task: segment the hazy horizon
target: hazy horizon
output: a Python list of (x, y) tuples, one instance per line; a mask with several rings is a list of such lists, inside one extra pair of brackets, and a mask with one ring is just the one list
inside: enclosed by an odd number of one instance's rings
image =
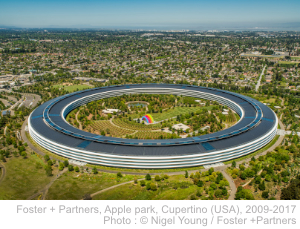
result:
[(159, 0), (148, 1), (126, 0), (128, 1), (114, 0), (110, 1), (104, 0), (100, 1), (92, 0), (81, 1), (75, 0), (73, 1), (67, 0), (44, 2), (33, 0), (24, 1), (18, 0), (5, 1), (1, 0), (0, 19), (0, 27), (37, 28), (76, 28), (83, 29), (87, 28), (110, 29), (149, 29), (174, 30), (178, 29), (201, 30), (214, 29), (218, 30), (233, 29), (260, 30), (300, 30), (300, 16), (299, 12), (300, 4), (300, 0), (290, 0), (286, 2), (275, 0), (254, 0), (250, 2), (245, 0), (227, 0), (229, 1), (216, 0), (208, 2), (201, 0), (188, 0), (184, 1), (172, 0)]

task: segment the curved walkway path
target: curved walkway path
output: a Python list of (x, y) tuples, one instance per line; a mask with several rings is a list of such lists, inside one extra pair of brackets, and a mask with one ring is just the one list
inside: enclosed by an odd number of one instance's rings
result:
[(64, 170), (60, 171), (44, 188), (36, 193), (29, 197), (28, 200), (31, 200), (37, 197), (37, 196), (42, 195), (42, 200), (45, 200), (45, 198), (47, 194), (49, 189), (52, 185), (64, 172), (68, 171), (68, 168), (64, 168)]
[(76, 121), (79, 123), (79, 129), (82, 130), (82, 125), (80, 121), (78, 119), (78, 115), (80, 111), (80, 110), (76, 113), (75, 117)]
[[(96, 192), (92, 194), (91, 193), (91, 197), (93, 197), (99, 194), (115, 188), (126, 184), (132, 183), (135, 181), (133, 180), (131, 181), (130, 181), (118, 184), (104, 189)], [(145, 180), (144, 179), (144, 178), (142, 179), (138, 179), (137, 181)]]

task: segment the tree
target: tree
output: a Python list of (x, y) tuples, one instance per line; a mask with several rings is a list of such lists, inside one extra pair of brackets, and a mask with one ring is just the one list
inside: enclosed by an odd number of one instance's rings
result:
[(200, 179), (197, 183), (198, 188), (199, 187), (203, 187), (204, 186), (204, 182), (201, 180)]
[(188, 171), (185, 171), (185, 178), (186, 178), (190, 177), (188, 175)]
[(5, 155), (0, 155), (0, 160), (3, 160), (1, 161), (6, 162), (6, 160), (4, 156)]
[(262, 191), (264, 191), (266, 189), (265, 184), (265, 182), (263, 181), (259, 184), (258, 188)]
[(69, 163), (68, 160), (66, 160), (63, 162), (64, 166), (64, 167), (68, 167)]
[(214, 190), (218, 189), (217, 188), (217, 185), (213, 182), (210, 184), (210, 188)]
[(244, 199), (249, 200), (254, 200), (253, 194), (252, 194), (250, 190), (246, 189), (243, 189), (242, 185), (241, 187), (240, 185), (237, 189), (236, 196), (235, 195), (235, 200), (240, 200)]
[(161, 179), (159, 175), (156, 175), (155, 177), (155, 181), (160, 181)]
[(236, 167), (236, 161), (233, 161), (231, 167), (234, 168)]
[(201, 191), (201, 189), (198, 189), (196, 193), (197, 198), (198, 197), (201, 197), (202, 196)]
[(266, 199), (269, 197), (269, 191), (265, 191), (263, 193), (262, 191), (262, 196), (265, 200)]
[(281, 196), (280, 198), (283, 200), (300, 200), (300, 176), (299, 174), (296, 178), (291, 180), (289, 185), (285, 188), (282, 189)]
[(98, 174), (98, 171), (96, 167), (93, 167), (92, 171), (94, 174)]
[(118, 172), (117, 175), (118, 178), (122, 178), (123, 176), (121, 172)]
[(59, 171), (62, 171), (64, 168), (64, 163), (60, 162), (59, 165)]
[(45, 154), (44, 159), (46, 162), (50, 160), (50, 158), (47, 154), (46, 156)]
[(21, 151), (21, 156), (25, 159), (27, 156), (27, 154), (24, 150), (22, 153)]
[(53, 164), (51, 160), (48, 160), (47, 163), (49, 166), (52, 166)]
[(195, 195), (191, 195), (190, 199), (192, 200), (196, 200), (197, 199)]
[(48, 176), (52, 176), (53, 175), (52, 172), (52, 167), (48, 165), (46, 166), (45, 167), (46, 175)]
[(68, 165), (68, 169), (69, 171), (73, 171), (74, 169), (73, 165)]
[(77, 166), (74, 167), (75, 172), (79, 172), (79, 167)]
[(148, 190), (152, 189), (151, 188), (150, 182), (146, 184), (146, 189)]
[(151, 180), (151, 178), (150, 174), (147, 174), (145, 177), (146, 180)]
[(156, 184), (152, 183), (151, 183), (150, 187), (152, 191), (156, 191), (157, 189), (157, 188)]
[(240, 178), (243, 180), (245, 180), (247, 177), (246, 173), (244, 172), (243, 171), (240, 175)]
[(215, 192), (215, 197), (220, 198), (222, 195), (222, 190), (221, 189), (217, 189)]
[(141, 180), (140, 183), (140, 184), (143, 188), (145, 185), (145, 180)]

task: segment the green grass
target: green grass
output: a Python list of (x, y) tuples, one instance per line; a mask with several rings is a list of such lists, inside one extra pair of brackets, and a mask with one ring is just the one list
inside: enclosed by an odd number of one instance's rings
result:
[(28, 155), (28, 159), (24, 159), (21, 157), (12, 157), (5, 163), (6, 173), (5, 177), (0, 186), (0, 199), (2, 200), (6, 199), (15, 200), (19, 200), (26, 199), (40, 190), (46, 186), (50, 181), (53, 177), (47, 177), (44, 168), (39, 168), (41, 169), (36, 168), (36, 163), (42, 160), (36, 155)]
[(121, 172), (125, 174), (127, 173), (125, 172), (131, 172), (145, 174), (149, 173), (150, 174), (156, 173), (158, 174), (170, 172), (183, 172), (187, 170), (187, 171), (198, 170), (204, 169), (204, 167), (203, 166), (191, 167), (187, 168), (183, 168), (157, 169), (139, 169), (121, 168), (111, 167), (96, 165), (87, 164), (87, 166), (91, 167), (95, 167), (94, 166), (98, 169), (117, 172)]
[(300, 60), (300, 56), (291, 56), (292, 61), (293, 59), (296, 60)]
[(155, 113), (151, 114), (154, 119), (154, 121), (159, 121), (172, 118), (178, 115), (182, 115), (187, 114), (192, 112), (196, 113), (195, 112), (205, 109), (207, 110), (211, 110), (211, 109), (216, 106), (210, 106), (206, 107), (176, 107), (173, 109), (168, 110), (163, 112), (164, 113)]
[(276, 99), (277, 98), (271, 98), (266, 100), (265, 100), (262, 102), (269, 103), (275, 103)]
[(242, 157), (228, 161), (224, 162), (224, 164), (230, 164), (234, 161), (238, 162), (239, 161), (245, 160), (246, 159), (251, 158), (256, 155), (261, 153), (268, 149), (275, 144), (279, 137), (279, 135), (276, 135), (274, 139), (265, 146), (262, 148), (252, 153)]
[[(93, 197), (94, 200), (181, 200), (190, 199), (192, 195), (195, 195), (198, 189), (202, 193), (202, 198), (208, 195), (204, 192), (204, 188), (209, 186), (211, 182), (204, 182), (205, 187), (199, 187), (193, 184), (192, 179), (183, 177), (185, 175), (175, 175), (169, 177), (169, 179), (162, 181), (155, 181), (153, 178), (151, 182), (157, 185), (157, 191), (148, 190), (140, 185), (140, 183), (136, 184), (131, 183), (120, 186), (105, 192), (99, 194)], [(204, 177), (200, 179), (204, 181)], [(223, 198), (227, 199), (227, 195)], [(151, 181), (146, 181), (147, 183)], [(199, 199), (199, 197), (196, 198)]]
[(282, 86), (286, 87), (288, 84), (289, 83), (281, 82), (280, 81), (280, 86)]
[[(85, 194), (91, 194), (114, 185), (128, 181), (134, 180), (135, 175), (124, 175), (117, 183), (116, 174), (104, 173), (100, 173), (95, 175), (93, 174), (82, 173), (70, 172), (66, 172), (59, 178), (53, 183), (48, 192), (46, 199), (57, 200), (75, 200), (82, 199)], [(143, 178), (140, 176), (135, 176), (138, 178)]]
[(67, 91), (70, 92), (78, 91), (86, 89), (92, 88), (92, 86), (86, 85), (76, 85), (66, 86), (59, 84), (61, 85), (53, 85), (54, 88), (62, 88)]
[(263, 55), (249, 54), (245, 54), (242, 56), (251, 56), (255, 57), (258, 56), (256, 57), (269, 58), (279, 58), (283, 59), (285, 57), (283, 56), (279, 56), (267, 55)]
[(287, 65), (291, 66), (289, 65), (295, 66), (299, 64), (300, 62), (296, 62), (284, 61), (280, 61), (278, 62), (280, 66), (283, 65), (287, 66)]
[[(160, 186), (157, 191), (146, 190), (146, 187), (141, 187), (139, 183), (137, 185), (133, 184), (126, 184), (115, 188), (97, 195), (92, 198), (95, 200), (152, 200), (157, 199), (177, 200), (188, 199), (191, 195), (196, 193), (198, 187), (192, 183), (191, 179), (187, 179), (182, 175), (175, 176), (171, 176), (168, 180), (156, 182), (152, 180), (152, 181)], [(179, 183), (180, 182), (187, 182), (187, 188), (177, 188), (176, 190), (173, 188), (175, 183)], [(147, 184), (150, 181), (146, 181)]]

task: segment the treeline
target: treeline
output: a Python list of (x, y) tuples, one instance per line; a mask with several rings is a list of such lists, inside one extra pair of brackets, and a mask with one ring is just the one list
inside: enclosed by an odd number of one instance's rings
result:
[(289, 185), (285, 188), (282, 189), (281, 195), (281, 199), (284, 200), (300, 200), (300, 176), (299, 174), (296, 178), (291, 180)]
[(9, 54), (25, 53), (29, 53), (36, 52), (36, 48), (28, 49), (21, 48), (17, 48), (13, 49), (6, 48), (2, 50), (2, 53)]

